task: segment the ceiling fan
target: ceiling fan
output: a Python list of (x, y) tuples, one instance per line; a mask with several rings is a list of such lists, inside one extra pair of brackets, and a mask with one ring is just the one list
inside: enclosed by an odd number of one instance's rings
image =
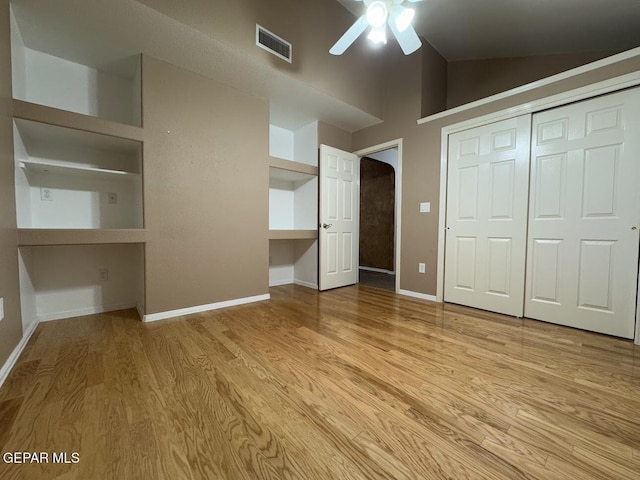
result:
[[(421, 42), (419, 38), (411, 24), (415, 15), (415, 9), (403, 7), (404, 0), (354, 0), (362, 1), (366, 7), (366, 11), (346, 32), (329, 51), (334, 55), (342, 55), (351, 45), (367, 28), (371, 27), (368, 37), (372, 42), (380, 44), (387, 44), (387, 23), (406, 56), (421, 48)], [(412, 3), (419, 2), (423, 0), (407, 0)]]

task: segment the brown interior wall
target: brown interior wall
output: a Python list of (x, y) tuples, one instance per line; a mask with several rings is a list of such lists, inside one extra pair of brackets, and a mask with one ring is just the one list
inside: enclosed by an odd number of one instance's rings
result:
[(157, 60), (143, 56), (143, 108), (145, 135), (144, 179), (145, 197), (145, 225), (147, 229), (146, 262), (146, 313), (150, 314), (268, 293), (268, 104), (264, 101), (208, 79)]
[[(437, 99), (423, 99), (419, 95), (431, 93), (411, 79), (424, 77), (427, 82), (431, 75), (437, 75), (438, 67), (431, 69), (428, 62), (423, 63), (418, 60), (416, 55), (405, 57), (397, 53), (387, 63), (384, 123), (353, 133), (353, 146), (355, 150), (361, 149), (397, 138), (403, 138), (402, 178), (401, 247), (401, 268), (400, 289), (431, 295), (436, 295), (441, 143), (441, 131), (443, 127), (493, 112), (502, 110), (627, 73), (640, 70), (640, 58), (634, 58), (518, 95), (422, 125), (417, 125), (416, 121), (420, 118), (420, 105)], [(431, 213), (419, 213), (419, 202), (431, 202)], [(418, 262), (426, 263), (426, 274), (418, 274)]]
[(5, 319), (0, 322), (0, 366), (4, 363), (20, 341), (22, 334), (22, 327), (19, 288), (15, 196), (13, 147), (11, 68), (9, 2), (5, 0), (0, 0), (0, 36), (3, 40), (0, 44), (0, 297), (4, 298)]
[(368, 267), (394, 271), (394, 239), (395, 185), (395, 171), (392, 166), (363, 156), (360, 163), (360, 236), (359, 265)]
[(589, 53), (563, 54), (540, 56), (464, 61), (449, 62), (447, 68), (447, 108), (451, 108), (536, 81), (606, 57), (618, 53), (613, 51), (605, 51)]

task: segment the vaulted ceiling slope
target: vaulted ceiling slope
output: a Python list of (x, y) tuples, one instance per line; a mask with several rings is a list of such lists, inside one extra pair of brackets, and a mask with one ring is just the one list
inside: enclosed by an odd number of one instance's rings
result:
[[(431, 44), (448, 61), (515, 57), (584, 52), (609, 51), (623, 51), (640, 45), (640, 1), (635, 0), (425, 0), (411, 5), (417, 10), (415, 24), (417, 32)], [(364, 8), (361, 1), (349, 0), (337, 0), (355, 15), (360, 15)]]

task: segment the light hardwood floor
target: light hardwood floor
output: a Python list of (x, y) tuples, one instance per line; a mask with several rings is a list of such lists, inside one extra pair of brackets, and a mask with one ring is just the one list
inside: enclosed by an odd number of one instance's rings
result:
[(2, 451), (80, 452), (80, 464), (8, 465), (0, 461), (0, 478), (123, 479), (373, 479), (640, 479), (640, 357), (631, 342), (527, 320), (518, 320), (455, 306), (447, 306), (401, 297), (383, 290), (356, 286), (319, 294), (303, 287), (285, 286), (272, 289), (272, 300), (143, 326), (129, 310), (41, 324), (0, 393), (0, 447)]

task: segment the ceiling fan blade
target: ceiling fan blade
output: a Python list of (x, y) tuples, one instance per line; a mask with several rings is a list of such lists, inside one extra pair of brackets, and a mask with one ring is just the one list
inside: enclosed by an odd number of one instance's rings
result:
[(342, 55), (350, 45), (366, 30), (369, 25), (365, 14), (356, 21), (334, 45), (330, 50), (330, 54), (335, 55)]
[(390, 28), (392, 31), (405, 55), (409, 55), (419, 49), (422, 45), (420, 40), (418, 36), (412, 26), (410, 26), (400, 33), (394, 21), (389, 21), (388, 23)]

